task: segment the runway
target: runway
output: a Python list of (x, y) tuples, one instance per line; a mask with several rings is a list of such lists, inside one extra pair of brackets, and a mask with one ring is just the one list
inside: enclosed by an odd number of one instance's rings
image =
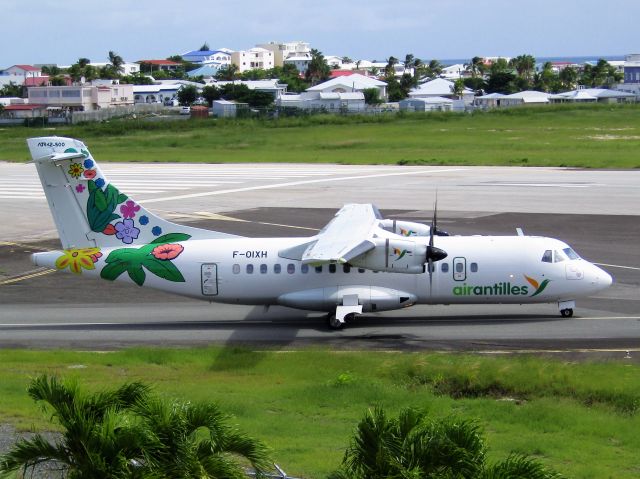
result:
[[(597, 296), (578, 301), (575, 318), (560, 319), (556, 305), (503, 306), (418, 306), (402, 311), (364, 315), (340, 332), (327, 331), (323, 315), (279, 308), (248, 307), (210, 304), (119, 284), (85, 281), (72, 275), (39, 270), (27, 260), (31, 252), (58, 247), (46, 201), (34, 194), (3, 191), (10, 182), (32, 188), (35, 172), (30, 166), (0, 164), (0, 221), (7, 227), (0, 230), (0, 347), (110, 349), (136, 345), (170, 345), (247, 344), (253, 346), (301, 347), (327, 344), (337, 348), (464, 350), (602, 350), (613, 351), (640, 350), (640, 221), (640, 172), (602, 171), (532, 168), (477, 168), (310, 165), (108, 165), (103, 168), (116, 184), (127, 184), (127, 192), (167, 219), (248, 236), (308, 236), (328, 222), (341, 204), (352, 201), (377, 203), (387, 217), (429, 222), (436, 187), (438, 192), (440, 226), (454, 234), (513, 234), (518, 226), (528, 234), (551, 236), (567, 241), (586, 259), (603, 265), (616, 279), (614, 286)], [(197, 169), (201, 172), (185, 190), (184, 185)]]

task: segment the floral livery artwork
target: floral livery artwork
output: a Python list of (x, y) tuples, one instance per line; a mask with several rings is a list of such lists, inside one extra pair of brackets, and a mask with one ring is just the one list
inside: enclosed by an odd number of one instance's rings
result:
[(55, 263), (56, 268), (60, 270), (68, 268), (75, 274), (80, 274), (83, 268), (87, 270), (95, 270), (95, 264), (102, 255), (99, 248), (91, 247), (93, 248), (85, 248), (64, 250), (64, 254), (57, 259)]
[(180, 255), (185, 248), (181, 245), (176, 243), (188, 240), (192, 236), (182, 233), (171, 233), (157, 238), (149, 244), (136, 248), (123, 248), (112, 251), (106, 259), (106, 265), (102, 270), (100, 275), (103, 279), (114, 280), (126, 271), (135, 283), (142, 287), (146, 279), (146, 270), (155, 275), (169, 281), (178, 282), (184, 282), (185, 280), (182, 274), (172, 261)]

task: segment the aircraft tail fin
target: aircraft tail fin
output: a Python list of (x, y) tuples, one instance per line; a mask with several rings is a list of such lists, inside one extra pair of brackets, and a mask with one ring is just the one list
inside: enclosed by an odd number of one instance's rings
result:
[(61, 137), (40, 137), (27, 140), (31, 155), (35, 164), (62, 243), (63, 248), (104, 247), (117, 247), (127, 245), (147, 244), (165, 235), (177, 233), (185, 234), (194, 239), (228, 238), (234, 235), (190, 227), (169, 222), (153, 214), (121, 191), (107, 179), (85, 145), (79, 140)]

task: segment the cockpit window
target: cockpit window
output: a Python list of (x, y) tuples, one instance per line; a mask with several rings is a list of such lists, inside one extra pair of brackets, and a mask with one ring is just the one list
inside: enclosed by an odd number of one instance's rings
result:
[(579, 255), (571, 248), (569, 247), (562, 250), (564, 251), (564, 252), (570, 260), (580, 259)]
[(563, 261), (567, 260), (567, 258), (562, 251), (556, 250), (554, 252), (554, 263), (562, 262)]
[(543, 255), (541, 261), (543, 262), (552, 263), (553, 261), (553, 257), (552, 250), (546, 250)]

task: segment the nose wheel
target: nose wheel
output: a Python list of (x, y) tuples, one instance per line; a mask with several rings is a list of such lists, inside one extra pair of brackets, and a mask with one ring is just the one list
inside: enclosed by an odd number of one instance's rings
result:
[(565, 308), (560, 311), (562, 317), (565, 318), (569, 318), (573, 316), (574, 310), (571, 308)]

